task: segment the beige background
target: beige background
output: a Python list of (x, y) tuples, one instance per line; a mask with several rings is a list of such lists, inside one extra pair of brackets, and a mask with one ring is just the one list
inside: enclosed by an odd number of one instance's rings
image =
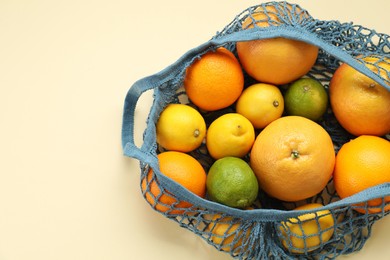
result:
[[(231, 259), (228, 255), (218, 252), (199, 238), (153, 211), (142, 198), (139, 187), (138, 161), (122, 156), (120, 137), (123, 100), (127, 91), (136, 80), (165, 68), (188, 50), (206, 41), (244, 9), (262, 1), (206, 0), (190, 1), (168, 0), (163, 1), (95, 0), (64, 1), (36, 0), (0, 0), (0, 260), (55, 260), (202, 259)], [(386, 0), (359, 1), (355, 0), (329, 0), (325, 1), (295, 0), (317, 18), (351, 21), (390, 35), (388, 11), (390, 2)], [(389, 259), (390, 218), (379, 221), (374, 227), (372, 236), (361, 252), (339, 259)], [(137, 107), (137, 143), (141, 143), (141, 135), (151, 99), (149, 93), (142, 96), (141, 105)]]

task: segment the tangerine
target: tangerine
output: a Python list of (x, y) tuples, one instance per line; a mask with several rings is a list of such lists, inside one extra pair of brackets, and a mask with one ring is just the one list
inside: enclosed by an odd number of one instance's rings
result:
[[(334, 183), (336, 191), (341, 198), (346, 198), (366, 189), (386, 182), (390, 182), (390, 142), (380, 137), (374, 136), (362, 135), (344, 144), (340, 149), (336, 156), (336, 159), (334, 175)], [(368, 201), (368, 210), (364, 209), (364, 205), (359, 205), (355, 210), (362, 213), (376, 213), (381, 212), (382, 199), (380, 198)], [(385, 197), (385, 202), (390, 202), (390, 196)], [(385, 207), (386, 211), (390, 209), (390, 205)]]
[[(200, 197), (204, 198), (206, 194), (206, 172), (200, 163), (193, 157), (185, 153), (174, 151), (168, 151), (161, 153), (157, 156), (161, 173), (170, 178), (181, 185), (186, 188), (191, 192)], [(161, 189), (153, 169), (150, 169), (146, 176), (141, 180), (141, 189), (148, 203), (154, 207), (157, 211), (164, 212), (171, 214), (184, 214), (184, 208), (192, 207), (190, 203), (185, 201), (178, 201), (177, 198), (168, 191)]]
[(189, 99), (197, 106), (201, 109), (207, 111), (213, 111), (228, 107), (234, 103), (240, 95), (244, 86), (244, 78), (242, 69), (240, 64), (232, 52), (222, 46), (214, 51), (208, 52), (188, 67), (184, 81), (184, 88)]

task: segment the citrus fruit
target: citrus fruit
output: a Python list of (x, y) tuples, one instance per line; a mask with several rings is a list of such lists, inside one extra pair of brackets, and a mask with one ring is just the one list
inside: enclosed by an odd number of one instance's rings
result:
[(198, 111), (189, 105), (181, 104), (169, 104), (161, 113), (156, 125), (156, 134), (157, 142), (163, 147), (168, 150), (171, 150), (185, 152), (189, 152), (199, 147), (204, 139), (206, 134), (206, 124), (204, 119)]
[[(361, 73), (344, 62), (335, 72), (331, 80), (329, 88), (330, 103), (335, 116), (342, 127), (355, 136), (364, 135), (374, 135), (381, 136), (390, 133), (390, 91), (386, 89), (375, 81)], [(384, 61), (379, 61), (379, 57), (367, 57), (362, 59), (369, 63), (376, 63), (388, 71), (390, 71), (389, 58), (384, 58)], [(389, 80), (386, 71), (381, 70), (380, 75)], [(366, 65), (373, 71), (377, 70), (374, 65)]]
[[(201, 164), (193, 157), (185, 153), (174, 151), (168, 151), (161, 153), (157, 156), (161, 173), (181, 185), (188, 190), (198, 196), (204, 198), (206, 194), (206, 173)], [(171, 214), (181, 214), (185, 211), (181, 209), (191, 207), (191, 204), (185, 201), (178, 201), (169, 191), (163, 190), (159, 187), (155, 174), (151, 168), (147, 175), (141, 180), (141, 189), (144, 194), (147, 201), (157, 210), (161, 212), (167, 212)]]
[(225, 48), (221, 47), (216, 50), (207, 53), (190, 65), (186, 72), (184, 83), (184, 88), (189, 99), (202, 110), (213, 111), (228, 107), (234, 103), (242, 92), (244, 84), (244, 78), (241, 66), (233, 53)]
[(318, 121), (326, 111), (328, 104), (328, 95), (323, 85), (318, 81), (314, 79), (310, 78), (302, 78), (295, 81), (289, 85), (288, 89), (284, 95), (286, 114), (291, 115), (302, 116), (315, 121)]
[(251, 12), (251, 16), (247, 16), (242, 25), (243, 29), (252, 28), (255, 26), (262, 27), (274, 26), (278, 26), (284, 23), (285, 19), (291, 20), (295, 20), (297, 23), (306, 21), (304, 20), (310, 17), (309, 16), (308, 12), (301, 9), (299, 6), (295, 5), (294, 6), (286, 2), (279, 3), (273, 3), (270, 5), (261, 5), (257, 7)]
[(282, 116), (284, 109), (284, 102), (283, 97), (280, 90), (277, 86), (269, 84), (263, 83), (258, 83), (252, 85), (248, 87), (243, 91), (236, 104), (236, 112), (246, 117), (251, 122), (254, 127), (259, 129), (263, 128), (271, 122), (278, 118)]
[(249, 228), (244, 230), (240, 227), (240, 223), (236, 221), (231, 217), (222, 216), (221, 214), (216, 214), (210, 219), (212, 220), (208, 226), (207, 231), (212, 232), (210, 237), (212, 242), (217, 245), (218, 249), (224, 251), (229, 252), (233, 251), (243, 245), (244, 239), (248, 238), (250, 234), (251, 229)]
[(219, 117), (212, 122), (207, 130), (206, 139), (206, 144), (209, 154), (215, 159), (219, 159), (226, 156), (243, 157), (249, 152), (255, 139), (255, 134), (254, 127), (248, 119), (237, 113), (228, 113)]
[[(281, 238), (283, 246), (291, 252), (296, 253), (301, 253), (313, 251), (319, 247), (321, 243), (325, 243), (330, 240), (334, 232), (334, 227), (335, 221), (333, 216), (329, 210), (320, 210), (320, 209), (314, 213), (309, 213), (301, 215), (296, 218), (291, 218), (287, 221), (281, 223), (280, 230), (282, 234)], [(305, 205), (298, 207), (293, 210), (310, 210), (323, 207), (323, 205), (318, 203), (310, 203)]]
[(258, 192), (258, 182), (250, 166), (242, 159), (235, 157), (226, 157), (219, 159), (213, 163), (208, 172), (206, 184), (207, 188), (208, 197), (212, 200), (225, 205), (236, 208), (244, 208), (248, 207), (256, 200)]
[(331, 138), (327, 132), (320, 125), (313, 121), (299, 116), (284, 116), (272, 122), (260, 132), (255, 141), (250, 154), (250, 164), (258, 179), (260, 187), (269, 195), (284, 201), (297, 201), (312, 197), (323, 190), (332, 176), (335, 162), (335, 152)]
[[(236, 46), (237, 52), (241, 65), (248, 74), (255, 79), (261, 82), (279, 85), (289, 83), (305, 75), (312, 67), (315, 63), (318, 55), (318, 47), (302, 41), (280, 37), (275, 38), (263, 39), (237, 42)], [(280, 25), (281, 21), (278, 17), (274, 7), (265, 7), (265, 12), (260, 11), (257, 12), (243, 21), (242, 29), (253, 29), (255, 25), (259, 27), (268, 27), (271, 23), (276, 26)], [(305, 17), (308, 14), (302, 13)], [(270, 12), (269, 15), (265, 13)], [(300, 19), (304, 17), (301, 15)], [(278, 14), (283, 16), (284, 14)]]
[[(346, 143), (342, 146), (337, 154), (334, 175), (334, 182), (336, 191), (341, 198), (345, 198), (355, 194), (366, 189), (386, 182), (390, 182), (390, 142), (380, 137), (374, 136), (362, 135)], [(375, 208), (368, 208), (368, 213), (374, 213), (381, 212), (382, 198), (370, 200), (367, 206)], [(357, 211), (364, 213), (367, 211), (363, 208), (356, 208)], [(390, 197), (386, 197), (384, 201), (390, 201)], [(386, 206), (386, 210), (390, 210), (390, 206)]]

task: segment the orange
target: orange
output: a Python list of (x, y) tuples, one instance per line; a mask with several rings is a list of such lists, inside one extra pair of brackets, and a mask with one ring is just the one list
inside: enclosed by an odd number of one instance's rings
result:
[(188, 152), (192, 151), (200, 146), (204, 139), (206, 134), (206, 124), (204, 119), (198, 111), (189, 105), (181, 104), (169, 104), (162, 112), (156, 124), (156, 133), (157, 143), (167, 150), (171, 150), (184, 152)]
[(213, 111), (228, 107), (234, 103), (240, 95), (244, 86), (244, 78), (241, 66), (233, 53), (225, 48), (221, 47), (214, 51), (211, 51), (205, 54), (188, 67), (184, 81), (184, 88), (189, 99), (202, 110)]
[(260, 187), (271, 196), (284, 201), (299, 201), (314, 196), (323, 190), (332, 176), (335, 162), (335, 152), (331, 138), (327, 132), (320, 125), (309, 119), (299, 116), (286, 116), (275, 120), (262, 130), (256, 139), (252, 148), (250, 156), (250, 164), (258, 179)]
[[(161, 173), (170, 178), (174, 181), (180, 184), (191, 192), (200, 197), (204, 198), (206, 193), (206, 173), (201, 164), (193, 157), (185, 153), (174, 151), (162, 152), (157, 156)], [(162, 190), (158, 185), (155, 173), (151, 169), (141, 182), (141, 189), (144, 194), (147, 201), (157, 210), (161, 212), (167, 212), (171, 214), (183, 214), (184, 210), (179, 210), (180, 209), (191, 207), (191, 204), (185, 201), (179, 201), (168, 191)], [(176, 208), (177, 210), (171, 210)]]
[(320, 208), (324, 206), (319, 203), (309, 203), (296, 208), (293, 210), (309, 210), (318, 209), (313, 213), (302, 214), (296, 218), (291, 218), (287, 221), (282, 222), (281, 224), (280, 230), (282, 234), (281, 238), (283, 246), (290, 251), (294, 253), (301, 253), (313, 251), (319, 247), (321, 243), (325, 243), (330, 240), (333, 235), (335, 221), (333, 216), (329, 210), (321, 210)]
[[(355, 136), (364, 135), (372, 135), (381, 136), (390, 133), (390, 91), (386, 89), (375, 81), (361, 73), (344, 62), (336, 71), (331, 80), (329, 88), (330, 103), (335, 116), (342, 127)], [(379, 57), (367, 57), (363, 59), (370, 63), (377, 63), (388, 71), (390, 71), (389, 58), (384, 58), (384, 61), (379, 61)], [(382, 69), (379, 74), (388, 80), (387, 72)], [(373, 72), (377, 69), (372, 65), (367, 65)]]
[[(275, 38), (263, 39), (256, 40), (237, 42), (236, 46), (239, 59), (244, 70), (252, 77), (258, 81), (277, 85), (286, 84), (299, 78), (308, 73), (316, 61), (318, 54), (318, 47), (302, 41), (280, 37)], [(250, 29), (256, 26), (261, 27), (267, 27), (271, 25), (277, 26), (280, 25), (281, 21), (276, 14), (277, 13), (275, 7), (262, 8), (252, 15), (253, 19), (249, 17), (245, 19), (242, 25), (242, 29)], [(299, 19), (309, 16), (306, 13), (301, 13)], [(292, 16), (290, 13), (286, 16)], [(296, 12), (300, 11), (299, 7)]]
[(247, 118), (237, 113), (228, 113), (219, 117), (212, 122), (207, 130), (206, 139), (206, 143), (207, 149), (211, 157), (215, 159), (219, 159), (227, 156), (240, 157), (244, 157), (250, 150), (255, 139), (255, 131), (253, 126)]
[(281, 117), (283, 113), (284, 109), (284, 99), (280, 90), (277, 86), (269, 84), (262, 83), (258, 83), (250, 86), (245, 89), (237, 101), (236, 106), (236, 112), (244, 116), (253, 124), (254, 128), (261, 129), (276, 119)]
[[(366, 189), (386, 182), (390, 182), (390, 142), (380, 137), (374, 136), (362, 135), (346, 143), (342, 146), (337, 154), (334, 175), (334, 182), (336, 191), (341, 198), (345, 198), (355, 194)], [(376, 213), (381, 211), (382, 199), (378, 198), (369, 201), (367, 205), (375, 208), (368, 208), (368, 213)], [(363, 208), (357, 208), (355, 209), (363, 214), (367, 211)], [(386, 202), (390, 201), (390, 197), (385, 197)], [(390, 206), (386, 206), (385, 210), (389, 210)], [(363, 207), (365, 205), (358, 205)]]

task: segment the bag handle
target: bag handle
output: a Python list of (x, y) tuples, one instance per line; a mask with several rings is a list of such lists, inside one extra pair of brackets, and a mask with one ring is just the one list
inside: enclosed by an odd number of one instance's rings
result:
[(194, 48), (186, 53), (175, 62), (158, 73), (141, 79), (135, 82), (128, 91), (125, 98), (122, 122), (122, 148), (125, 155), (135, 158), (143, 162), (148, 163), (156, 162), (157, 159), (150, 154), (151, 150), (155, 146), (154, 142), (155, 138), (154, 123), (148, 120), (147, 128), (154, 128), (147, 131), (142, 144), (141, 147), (136, 146), (134, 140), (135, 118), (135, 111), (137, 103), (142, 94), (148, 90), (156, 89), (172, 79), (185, 70), (193, 60), (200, 56), (202, 54), (213, 48), (213, 44), (211, 42), (207, 42), (195, 48)]
[(148, 152), (152, 145), (152, 143), (146, 141), (142, 144), (141, 148), (137, 147), (134, 140), (135, 120), (135, 111), (138, 101), (142, 94), (148, 90), (153, 89), (157, 87), (159, 81), (157, 76), (150, 76), (137, 81), (134, 83), (127, 93), (125, 98), (123, 114), (122, 125), (122, 148), (125, 155), (136, 158), (143, 161), (147, 161), (149, 163), (152, 161)]

